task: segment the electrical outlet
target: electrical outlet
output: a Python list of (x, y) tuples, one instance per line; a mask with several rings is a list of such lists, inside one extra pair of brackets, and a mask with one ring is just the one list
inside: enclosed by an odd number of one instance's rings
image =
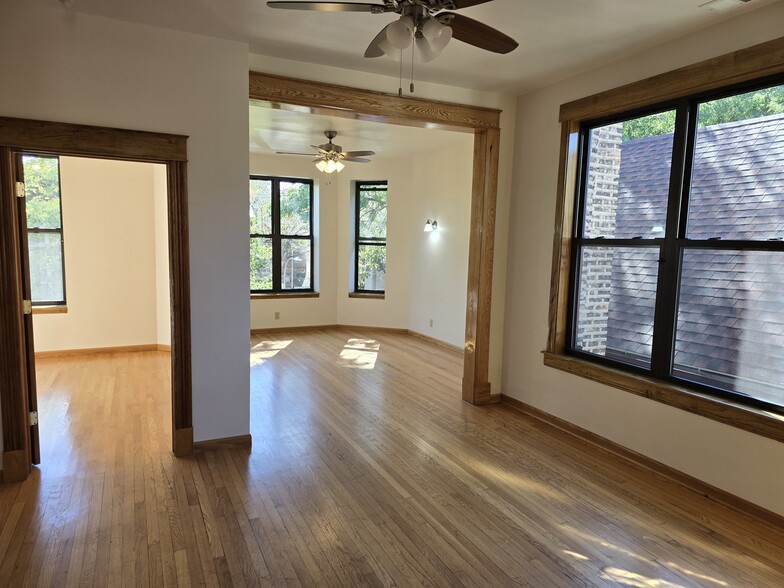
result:
[(430, 319), (429, 322), (429, 327), (433, 328), (432, 327), (434, 326), (434, 322), (433, 319)]
[(275, 320), (279, 320), (280, 318), (280, 312), (276, 311), (274, 313), (274, 318)]

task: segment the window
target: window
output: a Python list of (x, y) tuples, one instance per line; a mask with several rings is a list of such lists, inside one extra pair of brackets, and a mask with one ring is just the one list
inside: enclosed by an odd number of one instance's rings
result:
[(355, 231), (354, 288), (355, 292), (378, 293), (385, 293), (387, 216), (387, 182), (356, 182), (354, 210), (355, 214)]
[(653, 111), (583, 124), (579, 137), (579, 164), (571, 266), (573, 272), (566, 348), (572, 353), (597, 362), (618, 366), (779, 413), (784, 405), (784, 153), (784, 85), (767, 85), (691, 97)]
[(252, 176), (250, 180), (250, 277), (252, 293), (290, 292), (295, 291), (313, 291), (313, 181), (309, 180)]
[(22, 159), (25, 187), (25, 194), (28, 252), (32, 299), (33, 305), (65, 305), (66, 301), (60, 178), (58, 157), (30, 155), (23, 155)]

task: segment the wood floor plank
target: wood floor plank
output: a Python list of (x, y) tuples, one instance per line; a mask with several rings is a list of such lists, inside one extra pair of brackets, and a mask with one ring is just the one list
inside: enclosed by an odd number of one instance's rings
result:
[(762, 587), (784, 586), (784, 530), (752, 519), (536, 419), (503, 406), (473, 407), (461, 401), (462, 360), (459, 354), (411, 336), (353, 328), (315, 332), (278, 332), (251, 338), (251, 448), (221, 449), (178, 460), (170, 454), (170, 356), (161, 352), (122, 353), (38, 360), (42, 463), (24, 483), (0, 485), (0, 586), (268, 586), (272, 587), (349, 586), (525, 586)]

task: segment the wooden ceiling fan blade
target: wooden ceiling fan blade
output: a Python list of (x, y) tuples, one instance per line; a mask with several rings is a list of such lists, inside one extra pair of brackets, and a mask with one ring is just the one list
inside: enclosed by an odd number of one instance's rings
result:
[(307, 156), (311, 156), (311, 157), (315, 154), (311, 153), (290, 152), (286, 152), (276, 151), (275, 154), (282, 155), (290, 155)]
[(344, 152), (344, 156), (347, 157), (363, 157), (375, 155), (374, 151), (367, 150), (365, 151), (354, 151)]
[(436, 19), (443, 24), (452, 28), (452, 36), (459, 40), (485, 50), (501, 54), (508, 54), (520, 45), (512, 38), (493, 28), (480, 22), (458, 14), (446, 12), (438, 14)]
[(385, 55), (384, 51), (380, 47), (381, 42), (386, 38), (386, 34), (387, 30), (390, 25), (387, 25), (381, 30), (371, 42), (367, 48), (364, 54), (364, 58), (372, 58), (381, 57)]
[(340, 159), (343, 161), (358, 163), (369, 163), (372, 161), (369, 159), (357, 157), (345, 157)]
[(312, 148), (318, 152), (322, 154), (327, 154), (330, 152), (326, 150), (325, 151), (322, 147), (315, 145), (311, 145)]
[(461, 9), (489, 2), (490, 0), (451, 0), (454, 5), (455, 9)]
[(303, 10), (333, 12), (359, 12), (382, 13), (387, 11), (386, 5), (380, 4), (363, 3), (347, 2), (334, 2), (282, 1), (275, 0), (267, 2), (268, 7), (280, 9)]

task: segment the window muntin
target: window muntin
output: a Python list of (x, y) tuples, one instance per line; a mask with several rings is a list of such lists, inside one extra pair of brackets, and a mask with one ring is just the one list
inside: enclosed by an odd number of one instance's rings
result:
[(313, 291), (313, 180), (259, 176), (250, 176), (250, 276), (252, 293), (304, 291)]
[(387, 203), (388, 189), (387, 182), (357, 182), (355, 192), (355, 257), (354, 288), (355, 292), (364, 292), (381, 293), (385, 292), (387, 216)]
[[(780, 412), (784, 406), (784, 354), (784, 300), (782, 278), (784, 262), (784, 85), (681, 100), (671, 109), (643, 117), (625, 117), (584, 126), (581, 131), (581, 166), (572, 257), (573, 279), (568, 351), (597, 361), (624, 364), (637, 371)], [(649, 260), (627, 264), (626, 273), (618, 271), (619, 250), (656, 251), (657, 273)], [(607, 129), (622, 138), (601, 150)], [(629, 299), (646, 301), (643, 307), (631, 305)], [(615, 160), (606, 155), (615, 148)]]
[(29, 266), (31, 285), (31, 298), (33, 305), (62, 305), (66, 304), (64, 257), (59, 160), (56, 156), (25, 155), (21, 156), (25, 183), (25, 199)]

